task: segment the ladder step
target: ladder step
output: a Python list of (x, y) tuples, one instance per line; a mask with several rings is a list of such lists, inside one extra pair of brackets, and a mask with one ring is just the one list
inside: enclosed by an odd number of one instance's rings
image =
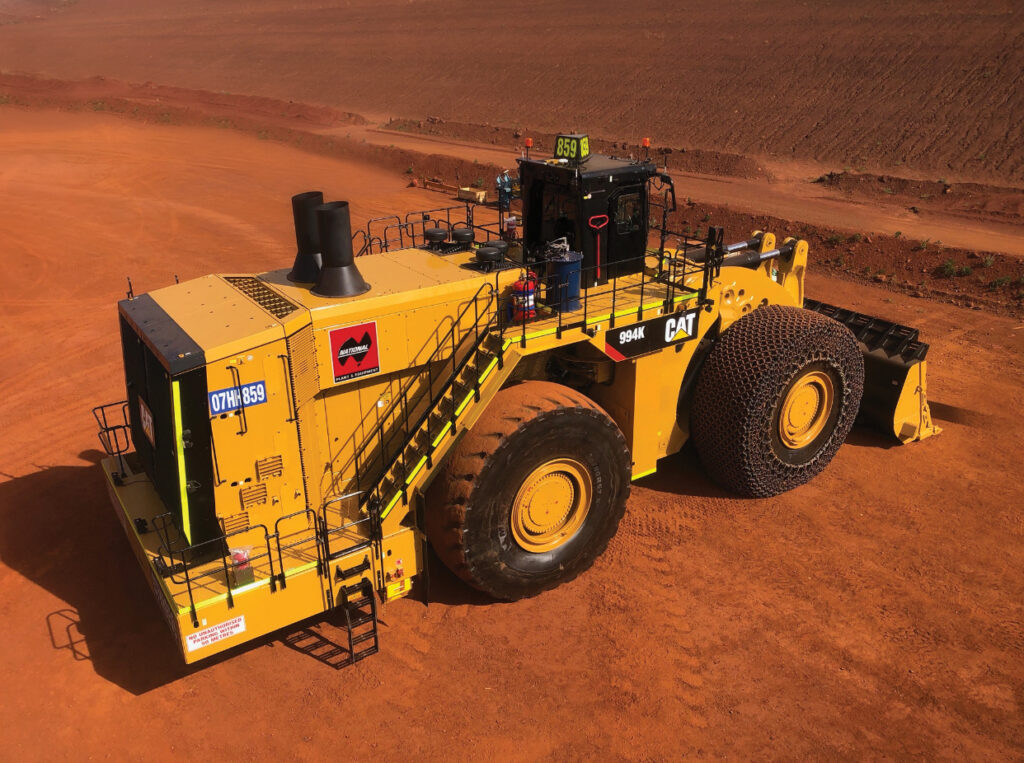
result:
[(348, 602), (348, 606), (350, 611), (354, 609), (359, 609), (371, 603), (372, 599), (370, 596), (364, 596), (360, 598), (352, 600)]
[(345, 569), (340, 567), (336, 568), (335, 580), (341, 580), (354, 576), (371, 569), (371, 564), (368, 556), (364, 556), (364, 559), (358, 564), (352, 567)]
[(381, 501), (386, 505), (391, 498), (399, 489), (396, 485), (396, 482), (391, 479), (391, 472), (380, 479), (377, 490)]
[(376, 644), (366, 649), (355, 653), (352, 657), (352, 662), (357, 662), (378, 652), (379, 648)]
[[(359, 581), (359, 582), (342, 587), (345, 593), (349, 595), (358, 594), (356, 593), (362, 594), (362, 598), (369, 600), (372, 595), (372, 587), (369, 581), (365, 578)], [(350, 606), (352, 606), (354, 602), (349, 602)]]
[(372, 638), (376, 638), (376, 631), (370, 631), (352, 637), (353, 646), (364, 642)]
[(350, 618), (351, 627), (353, 628), (372, 622), (377, 622), (374, 613), (364, 613)]
[(475, 393), (475, 384), (472, 382), (465, 383), (461, 382), (456, 382), (453, 386), (453, 391), (455, 399), (461, 404), (467, 395)]
[[(425, 454), (425, 448), (419, 444), (420, 438), (416, 437), (405, 447), (405, 458), (409, 468), (409, 472), (412, 473), (419, 461)], [(405, 483), (403, 479), (399, 484)]]
[(368, 549), (372, 545), (373, 541), (368, 539), (368, 540), (361, 542), (349, 547), (333, 552), (328, 556), (328, 560), (333, 561), (363, 550)]

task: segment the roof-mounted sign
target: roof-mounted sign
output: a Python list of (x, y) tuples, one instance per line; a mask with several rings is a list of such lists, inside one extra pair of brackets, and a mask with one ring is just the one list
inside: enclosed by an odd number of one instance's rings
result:
[(554, 158), (566, 160), (571, 163), (575, 163), (584, 161), (590, 156), (589, 137), (584, 134), (562, 134), (557, 136), (555, 144)]

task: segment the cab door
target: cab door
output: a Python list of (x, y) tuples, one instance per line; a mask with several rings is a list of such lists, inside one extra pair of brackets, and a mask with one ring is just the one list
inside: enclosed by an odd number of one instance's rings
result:
[(643, 262), (647, 241), (647, 199), (645, 186), (637, 184), (622, 187), (616, 190), (609, 200), (609, 220), (607, 237), (608, 247), (607, 253), (608, 277), (615, 277), (638, 272), (643, 268)]

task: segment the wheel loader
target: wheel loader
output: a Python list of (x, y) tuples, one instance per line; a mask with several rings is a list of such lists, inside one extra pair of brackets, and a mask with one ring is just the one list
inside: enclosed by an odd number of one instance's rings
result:
[(297, 249), (291, 266), (264, 273), (211, 275), (130, 297), (118, 303), (126, 397), (93, 410), (108, 457), (102, 463), (113, 505), (186, 662), (195, 662), (309, 618), (332, 616), (343, 628), (345, 644), (329, 644), (301, 629), (288, 643), (335, 665), (351, 664), (377, 651), (379, 607), (416, 589), (428, 598), (428, 547), (464, 581), (500, 600), (533, 596), (578, 576), (601, 554), (616, 532), (634, 481), (651, 474), (690, 439), (709, 478), (741, 496), (770, 496), (798, 487), (826, 468), (858, 416), (903, 443), (935, 434), (925, 395), (927, 347), (912, 328), (808, 299), (803, 292), (808, 242), (761, 231), (730, 244), (718, 228), (699, 241), (668, 229), (676, 194), (670, 175), (650, 160), (590, 154), (587, 135), (560, 135), (554, 157), (519, 157), (516, 188), (499, 207), (471, 203), (374, 219), (353, 235), (348, 204), (312, 190), (292, 197)]

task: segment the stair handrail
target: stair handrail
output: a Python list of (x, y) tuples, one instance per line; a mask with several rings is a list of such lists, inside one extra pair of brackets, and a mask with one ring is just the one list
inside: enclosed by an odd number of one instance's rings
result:
[[(382, 477), (391, 469), (408, 446), (414, 431), (408, 431), (402, 444), (391, 457), (385, 453), (385, 425), (394, 418), (408, 428), (408, 397), (414, 385), (422, 382), (423, 376), (430, 374), (429, 370), (432, 364), (447, 357), (441, 357), (450, 347), (457, 348), (458, 344), (455, 340), (455, 332), (462, 326), (463, 320), (473, 309), (477, 315), (472, 327), (465, 332), (475, 331), (479, 342), (485, 336), (497, 311), (491, 313), (490, 309), (496, 298), (494, 286), (489, 282), (484, 282), (465, 305), (426, 361), (420, 365), (426, 370), (412, 376), (404, 383), (376, 425), (354, 454), (351, 462), (356, 472), (356, 485), (364, 494), (361, 504), (370, 499)], [(360, 473), (360, 464), (369, 450), (379, 443), (381, 448), (381, 470), (376, 481), (370, 485), (362, 479)], [(455, 367), (453, 348), (453, 370), (442, 384), (439, 392), (435, 396), (433, 386), (436, 380), (430, 378), (424, 394), (429, 396), (427, 416), (457, 377), (458, 371)], [(486, 298), (482, 311), (479, 305), (482, 293)], [(481, 318), (487, 318), (481, 331)], [(399, 409), (404, 409), (399, 420)]]

